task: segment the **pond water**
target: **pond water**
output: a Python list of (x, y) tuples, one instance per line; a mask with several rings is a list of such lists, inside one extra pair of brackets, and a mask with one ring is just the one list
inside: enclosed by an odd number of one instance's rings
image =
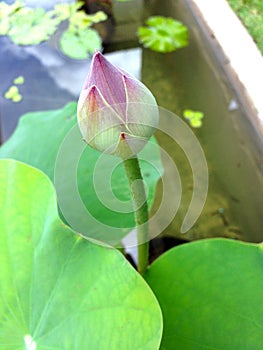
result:
[[(0, 38), (0, 75), (1, 79), (0, 92), (0, 96), (1, 136), (2, 142), (8, 139), (16, 127), (19, 117), (26, 112), (55, 109), (63, 107), (67, 102), (77, 100), (90, 66), (90, 59), (80, 61), (71, 59), (63, 55), (57, 47), (57, 42), (56, 40), (33, 47), (18, 47), (14, 45), (6, 38)], [(141, 60), (140, 49), (131, 49), (133, 50), (115, 52), (108, 54), (108, 59), (113, 63), (122, 67), (139, 79), (140, 73)], [(3, 97), (5, 93), (13, 83), (13, 80), (20, 75), (24, 76), (25, 83), (18, 87), (23, 98), (21, 102), (15, 103)]]
[[(152, 0), (147, 3), (146, 16), (157, 14), (174, 17), (187, 25), (190, 32), (190, 43), (188, 47), (171, 54), (164, 55), (144, 50), (143, 55), (142, 80), (149, 86), (156, 97), (159, 104), (181, 116), (184, 109), (188, 108), (202, 111), (205, 115), (202, 128), (193, 130), (201, 144), (208, 162), (209, 174), (209, 190), (207, 200), (203, 211), (197, 222), (189, 232), (183, 236), (179, 233), (181, 224), (190, 202), (193, 186), (192, 172), (184, 152), (163, 134), (158, 139), (159, 143), (171, 153), (179, 169), (183, 186), (183, 196), (180, 208), (177, 215), (169, 227), (165, 230), (164, 234), (192, 239), (207, 237), (222, 236), (258, 242), (263, 240), (262, 226), (263, 222), (262, 209), (263, 188), (262, 167), (262, 139), (256, 125), (253, 121), (253, 112), (247, 103), (234, 89), (229, 78), (223, 68), (227, 63), (221, 53), (213, 50), (208, 43), (207, 32), (203, 32), (192, 13), (187, 1), (167, 1), (161, 5), (158, 1)], [(175, 205), (171, 199), (171, 206)]]
[[(193, 130), (200, 142), (207, 158), (209, 171), (209, 192), (202, 214), (190, 231), (183, 235), (180, 232), (180, 227), (190, 202), (193, 189), (193, 182), (191, 166), (181, 148), (166, 136), (159, 133), (157, 137), (162, 147), (167, 150), (176, 163), (180, 173), (183, 190), (182, 202), (176, 217), (162, 234), (191, 240), (199, 238), (221, 236), (257, 242), (263, 239), (262, 225), (263, 221), (262, 214), (263, 183), (262, 176), (262, 150), (256, 129), (250, 121), (247, 108), (231, 86), (214, 53), (209, 47), (206, 39), (184, 1), (166, 1), (165, 6), (158, 1), (148, 1), (149, 6), (146, 10), (146, 15), (158, 13), (166, 16), (172, 15), (185, 23), (190, 28), (190, 46), (175, 53), (163, 55), (146, 50), (137, 49), (121, 51), (108, 54), (110, 60), (144, 81), (150, 88), (161, 106), (181, 116), (183, 109), (189, 108), (203, 111), (205, 115), (203, 125), (200, 129)], [(58, 48), (56, 35), (51, 41), (37, 46), (24, 48), (15, 46), (6, 38), (0, 37), (0, 61), (1, 135), (3, 142), (11, 135), (20, 116), (28, 111), (47, 110), (61, 108), (68, 102), (77, 99), (90, 65), (90, 60), (76, 61), (65, 57)], [(3, 97), (14, 79), (20, 75), (24, 76), (26, 82), (19, 88), (24, 99), (19, 103), (14, 103)], [(174, 199), (170, 198), (170, 206), (175, 206)], [(157, 193), (161, 193), (161, 184), (159, 184)], [(129, 31), (125, 37), (129, 37)], [(155, 203), (156, 208), (159, 199)]]

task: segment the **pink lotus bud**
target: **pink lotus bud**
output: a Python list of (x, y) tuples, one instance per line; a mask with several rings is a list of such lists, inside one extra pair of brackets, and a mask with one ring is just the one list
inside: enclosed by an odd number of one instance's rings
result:
[(99, 151), (119, 156), (123, 158), (131, 157), (139, 152), (153, 134), (158, 124), (159, 115), (157, 103), (151, 92), (141, 82), (134, 78), (124, 71), (111, 64), (100, 52), (96, 52), (93, 57), (89, 74), (79, 98), (77, 115), (80, 129), (84, 140), (91, 146)]

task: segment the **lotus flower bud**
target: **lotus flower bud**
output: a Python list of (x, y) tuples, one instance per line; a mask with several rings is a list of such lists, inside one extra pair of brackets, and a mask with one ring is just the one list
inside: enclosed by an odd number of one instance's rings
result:
[(111, 64), (100, 52), (96, 52), (93, 57), (89, 74), (87, 78), (79, 98), (77, 113), (79, 126), (84, 140), (92, 147), (102, 152), (118, 156), (122, 158), (127, 158), (136, 154), (142, 149), (154, 132), (158, 124), (159, 114), (157, 103), (151, 92), (141, 82), (134, 78), (124, 71)]

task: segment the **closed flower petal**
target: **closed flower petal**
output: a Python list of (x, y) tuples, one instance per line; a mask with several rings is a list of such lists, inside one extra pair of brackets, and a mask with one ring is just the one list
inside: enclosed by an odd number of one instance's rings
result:
[(159, 113), (157, 104), (151, 92), (139, 81), (120, 69), (112, 65), (100, 52), (96, 52), (93, 57), (91, 68), (78, 101), (78, 109), (77, 113), (79, 126), (84, 139), (90, 146), (100, 151), (118, 156), (123, 158), (127, 158), (132, 156), (139, 152), (154, 132), (158, 124)]
[(93, 58), (89, 75), (84, 85), (84, 88), (88, 88), (93, 85), (97, 86), (100, 89), (101, 93), (108, 104), (116, 108), (116, 111), (124, 114), (125, 110), (126, 96), (125, 91), (122, 80), (122, 73), (114, 66), (108, 61), (105, 58), (100, 52), (96, 52)]

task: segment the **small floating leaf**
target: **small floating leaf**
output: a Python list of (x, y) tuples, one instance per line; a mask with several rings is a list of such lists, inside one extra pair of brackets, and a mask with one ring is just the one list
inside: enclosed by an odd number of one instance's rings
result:
[(81, 11), (74, 13), (70, 18), (70, 24), (76, 27), (78, 27), (84, 29), (85, 29), (91, 26), (92, 24), (92, 22), (90, 18), (83, 12), (79, 12)]
[(93, 23), (98, 23), (107, 19), (107, 15), (102, 11), (99, 11), (91, 15), (86, 15), (92, 22)]
[(188, 120), (190, 125), (194, 128), (200, 128), (202, 125), (202, 120), (204, 116), (204, 114), (203, 113), (199, 111), (195, 111), (188, 109), (187, 109), (183, 111), (183, 114), (184, 118)]
[(20, 85), (24, 84), (24, 77), (23, 76), (19, 76), (13, 80), (13, 83), (16, 84)]
[(68, 19), (81, 8), (84, 4), (84, 2), (83, 1), (79, 1), (74, 3), (69, 4), (65, 3), (55, 5), (54, 9), (54, 13), (60, 20), (61, 21)]
[(202, 125), (202, 121), (197, 119), (194, 119), (190, 121), (190, 125), (194, 128), (200, 128)]
[(13, 99), (11, 98), (19, 92), (19, 91), (17, 87), (13, 85), (12, 85), (5, 94), (6, 95), (4, 95), (6, 99)]
[(146, 22), (147, 27), (139, 27), (138, 31), (139, 41), (146, 47), (158, 52), (164, 53), (171, 52), (188, 45), (188, 32), (187, 27), (180, 22), (168, 17), (156, 16), (152, 16), (147, 19)]
[(22, 99), (22, 95), (20, 94), (18, 89), (17, 86), (13, 85), (5, 92), (4, 97), (7, 99), (9, 99), (13, 101), (14, 102), (20, 102)]
[(185, 118), (190, 120), (193, 119), (197, 119), (199, 120), (203, 118), (204, 116), (204, 114), (203, 113), (199, 111), (194, 111), (189, 109), (185, 109), (183, 113)]
[(20, 95), (19, 93), (17, 94), (14, 96), (13, 95), (12, 101), (15, 102), (20, 102), (22, 99), (22, 95)]
[(70, 16), (69, 20), (70, 22), (70, 26), (74, 26), (76, 29), (83, 30), (91, 26), (92, 24), (97, 23), (103, 21), (107, 19), (107, 15), (104, 12), (100, 11), (92, 15), (88, 15), (84, 12), (82, 11), (78, 11)]

